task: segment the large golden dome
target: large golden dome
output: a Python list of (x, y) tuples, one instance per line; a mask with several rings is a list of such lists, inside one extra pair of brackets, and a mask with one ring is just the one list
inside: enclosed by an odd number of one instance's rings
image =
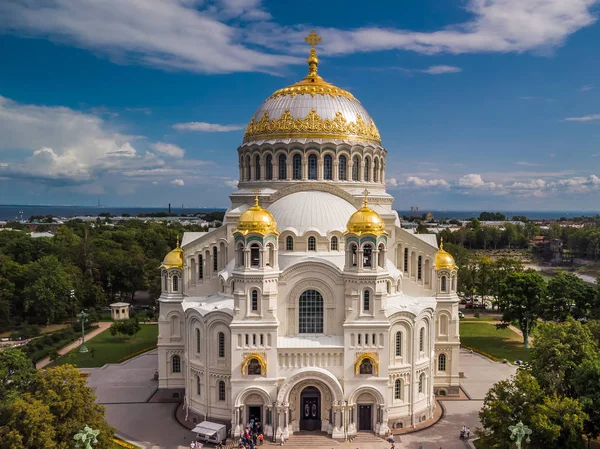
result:
[(179, 245), (179, 239), (177, 239), (177, 244), (176, 248), (171, 251), (167, 254), (163, 260), (162, 266), (167, 269), (176, 268), (183, 268), (183, 251)]
[(386, 234), (385, 228), (385, 224), (381, 216), (367, 205), (367, 199), (365, 195), (363, 206), (351, 216), (347, 224), (347, 233), (351, 233), (359, 235), (366, 234), (372, 234), (377, 235)]
[(440, 250), (436, 253), (435, 260), (436, 270), (446, 269), (451, 270), (457, 267), (454, 259), (452, 255), (443, 249), (443, 239), (440, 244)]
[(327, 82), (317, 74), (319, 61), (316, 54), (315, 46), (322, 40), (313, 30), (305, 40), (312, 46), (308, 60), (309, 74), (300, 81), (290, 86), (277, 90), (264, 102), (251, 119), (244, 134), (244, 143), (269, 140), (294, 139), (317, 139), (355, 141), (363, 141), (380, 146), (381, 141), (378, 129), (369, 114), (357, 99), (349, 92)]
[(255, 204), (241, 214), (238, 220), (236, 232), (239, 232), (245, 235), (252, 232), (264, 235), (270, 233), (279, 234), (276, 221), (271, 213), (259, 205), (258, 196), (255, 199)]

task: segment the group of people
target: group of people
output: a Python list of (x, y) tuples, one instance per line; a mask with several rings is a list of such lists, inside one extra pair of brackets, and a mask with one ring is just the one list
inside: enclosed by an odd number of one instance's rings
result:
[(470, 436), (470, 428), (469, 428), (464, 425), (463, 426), (460, 432), (460, 437), (461, 439), (466, 438), (467, 440)]
[(256, 446), (263, 444), (264, 438), (262, 428), (262, 424), (258, 421), (251, 419), (244, 432), (238, 441), (238, 449), (255, 449)]

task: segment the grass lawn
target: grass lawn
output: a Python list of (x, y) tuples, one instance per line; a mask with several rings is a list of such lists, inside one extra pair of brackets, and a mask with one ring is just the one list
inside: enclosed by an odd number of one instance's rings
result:
[[(70, 363), (75, 365), (80, 368), (100, 367), (108, 363), (119, 363), (121, 359), (137, 352), (153, 346), (157, 344), (158, 325), (141, 325), (141, 331), (133, 338), (117, 336), (113, 337), (108, 329), (85, 344), (90, 352), (82, 354), (76, 349), (55, 361), (55, 365)], [(92, 349), (95, 350), (92, 358)]]
[(460, 333), (461, 343), (466, 346), (473, 348), (491, 355), (499, 360), (506, 359), (511, 362), (517, 360), (530, 361), (530, 352), (523, 347), (522, 338), (512, 330), (508, 329), (497, 329), (493, 324), (460, 321)]

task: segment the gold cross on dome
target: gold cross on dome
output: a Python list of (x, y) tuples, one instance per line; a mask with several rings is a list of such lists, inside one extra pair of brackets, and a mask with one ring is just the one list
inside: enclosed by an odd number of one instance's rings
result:
[(258, 196), (260, 193), (260, 189), (254, 189), (253, 192), (255, 196), (255, 206), (258, 206), (259, 204)]
[(310, 35), (306, 36), (304, 40), (310, 45), (314, 48), (314, 46), (319, 44), (322, 40), (322, 38), (314, 31), (316, 30), (312, 30), (309, 34)]
[(366, 189), (361, 193), (364, 195), (364, 199), (363, 204), (365, 206), (367, 206), (367, 198), (370, 192)]

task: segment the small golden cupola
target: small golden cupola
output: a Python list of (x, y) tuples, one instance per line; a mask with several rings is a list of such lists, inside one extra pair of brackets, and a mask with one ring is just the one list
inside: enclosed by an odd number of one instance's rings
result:
[(440, 243), (440, 248), (436, 254), (435, 259), (436, 270), (446, 269), (448, 270), (452, 270), (457, 267), (454, 259), (452, 255), (443, 249), (443, 237)]
[(179, 237), (177, 237), (177, 241), (176, 248), (172, 250), (167, 254), (163, 260), (162, 267), (167, 269), (176, 268), (183, 269), (183, 251), (180, 247), (179, 241)]
[(271, 233), (278, 235), (277, 224), (275, 219), (271, 213), (259, 205), (258, 194), (255, 198), (255, 204), (241, 214), (238, 220), (236, 232), (238, 232), (244, 235), (251, 233), (257, 233), (263, 235)]
[(378, 236), (383, 234), (387, 235), (385, 228), (385, 223), (380, 215), (368, 206), (367, 196), (368, 192), (366, 192), (362, 207), (351, 216), (347, 224), (347, 229), (346, 233), (352, 233), (357, 235), (368, 234), (372, 234)]

